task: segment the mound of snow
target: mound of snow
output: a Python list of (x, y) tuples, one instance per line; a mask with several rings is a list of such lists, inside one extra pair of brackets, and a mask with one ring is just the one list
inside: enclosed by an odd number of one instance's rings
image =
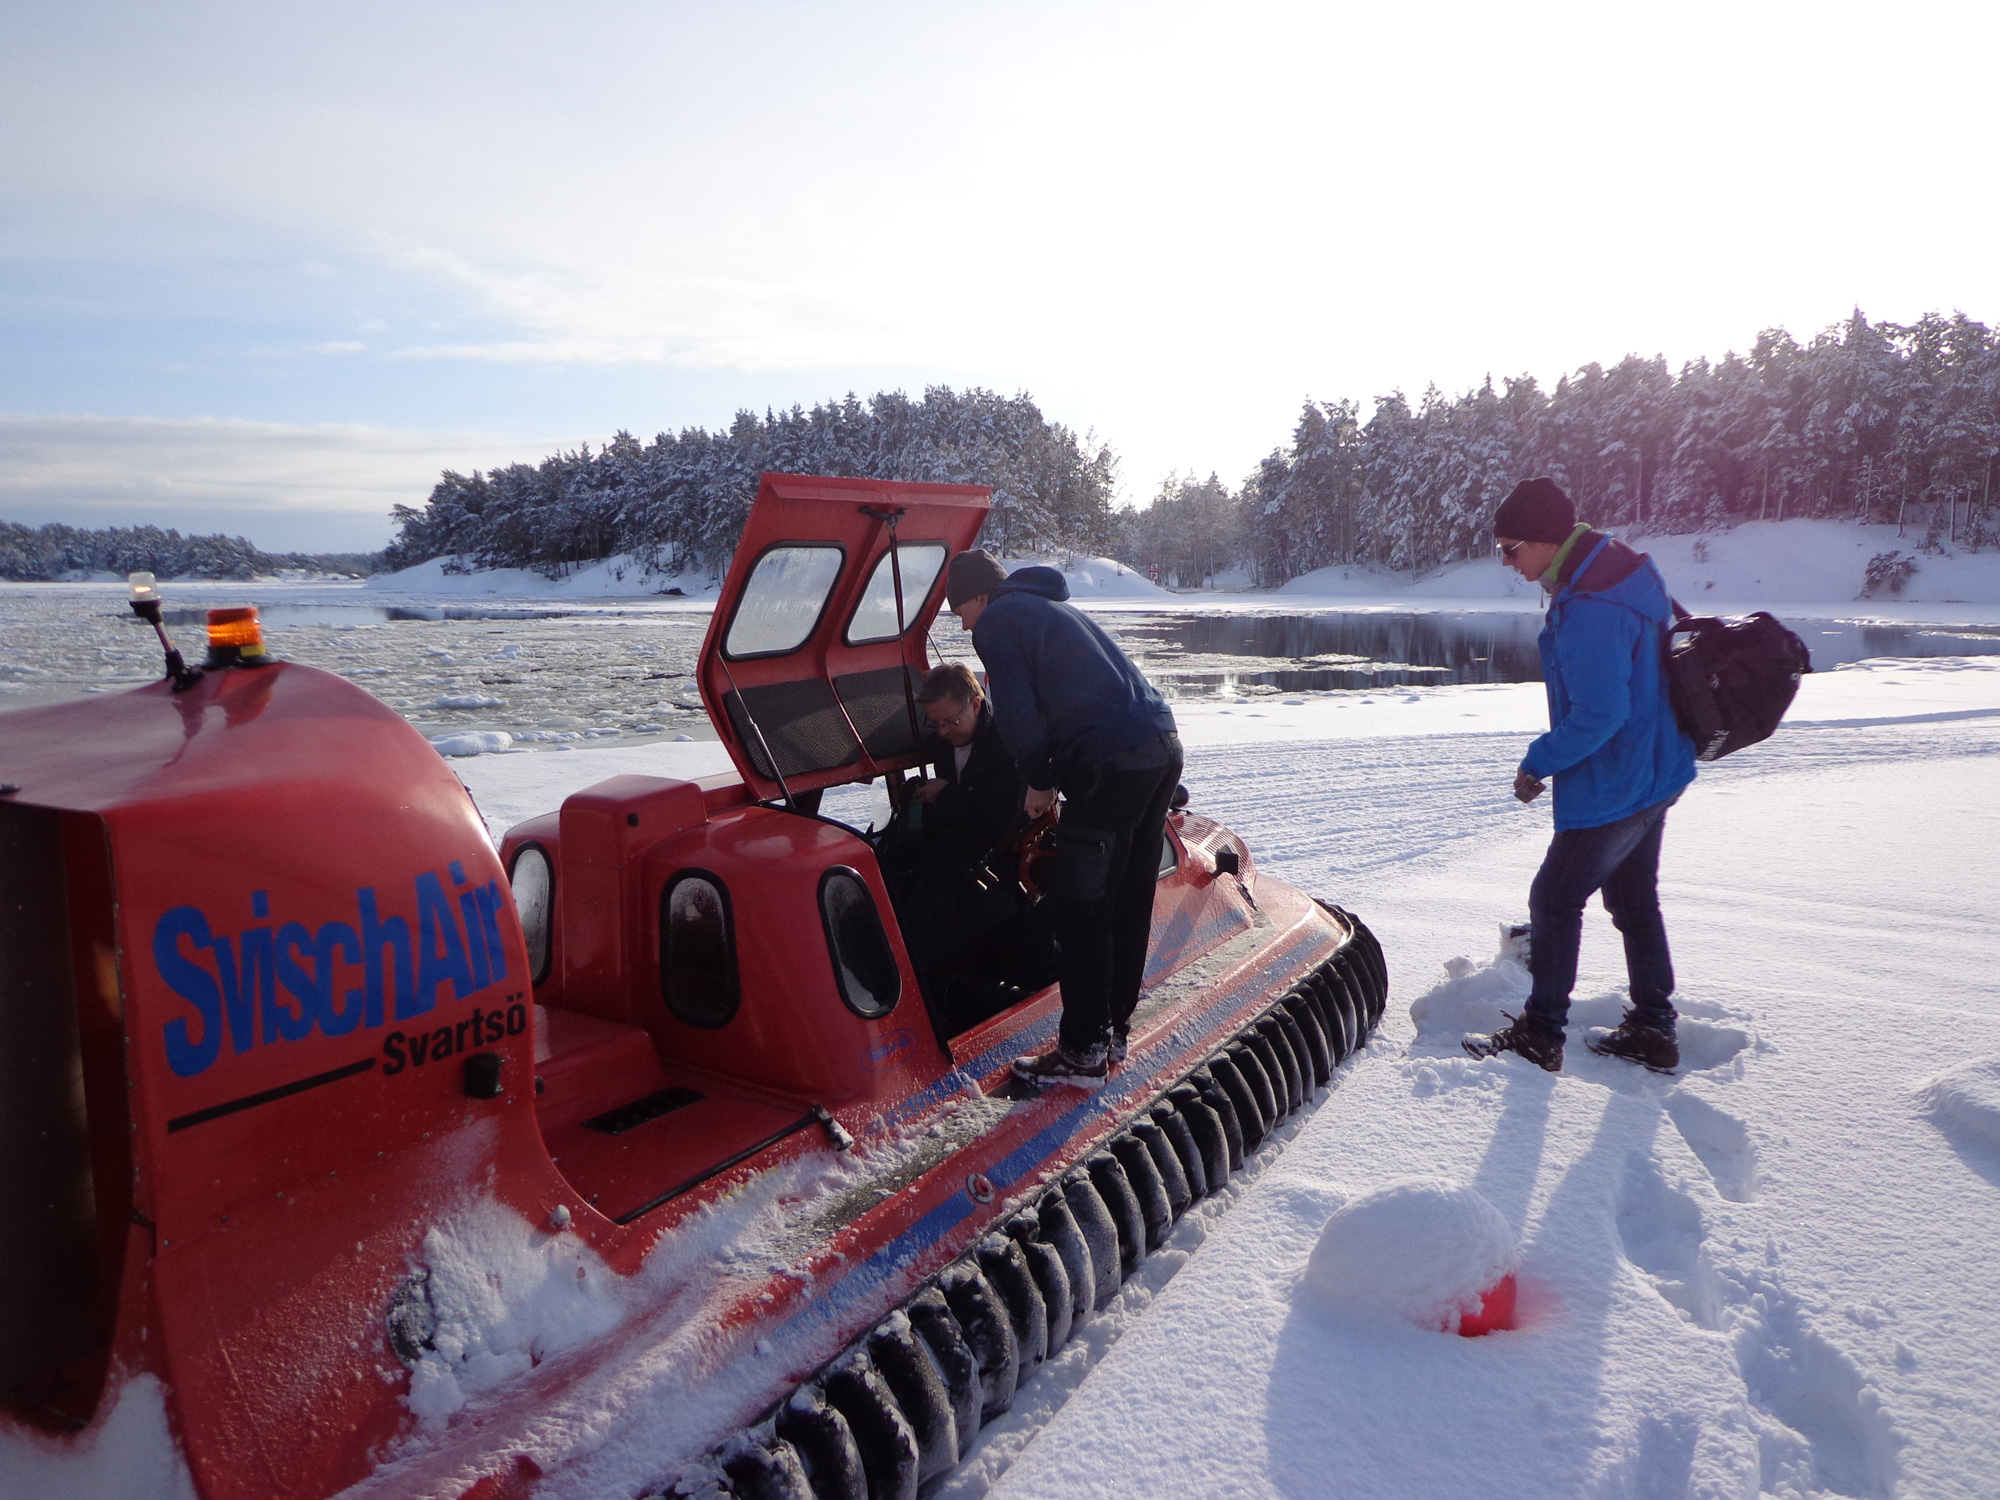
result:
[(1516, 1234), (1504, 1216), (1475, 1189), (1443, 1178), (1413, 1178), (1389, 1184), (1351, 1200), (1328, 1220), (1310, 1257), (1303, 1285), (1307, 1294), (1333, 1309), (1368, 1308), (1385, 1311), (1425, 1328), (1455, 1331), (1462, 1313), (1478, 1309), (1481, 1295), (1513, 1270), (1519, 1257)]
[(515, 738), (506, 731), (467, 731), (438, 738), (430, 742), (441, 755), (449, 757), (466, 757), (499, 752), (509, 749)]
[(1922, 1087), (1921, 1096), (1935, 1112), (1992, 1146), (2000, 1148), (2000, 1054), (1969, 1060), (1937, 1074)]
[(1509, 924), (1500, 925), (1500, 951), (1483, 967), (1462, 956), (1445, 960), (1445, 977), (1411, 1003), (1410, 1016), (1419, 1034), (1451, 1037), (1490, 1032), (1506, 1024), (1506, 1015), (1516, 1013), (1531, 991), (1532, 978), (1521, 960), (1525, 955), (1525, 939), (1510, 936)]
[(1050, 566), (1063, 573), (1073, 600), (1080, 603), (1129, 599), (1162, 600), (1175, 597), (1129, 566), (1104, 557), (1035, 557), (1005, 558), (1002, 564), (1011, 572), (1030, 566)]

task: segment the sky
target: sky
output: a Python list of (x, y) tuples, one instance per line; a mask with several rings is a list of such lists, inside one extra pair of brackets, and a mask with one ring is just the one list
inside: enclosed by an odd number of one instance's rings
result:
[(2000, 52), (2000, 9), (1946, 4), (1310, 4), (823, 0), (271, 4), (267, 0), (0, 4), (0, 519), (229, 531), (274, 549), (374, 549), (390, 539), (392, 504), (420, 505), (441, 468), (481, 469), (631, 432), (725, 426), (735, 411), (941, 383), (1031, 392), (1047, 414), (1119, 452), (1123, 499), (1143, 504), (1174, 471), (1240, 478), (1290, 435), (1302, 401), (1421, 393), (1639, 355), (1714, 359), (1778, 325), (1804, 338), (1850, 313), (1905, 322), (1935, 310), (2000, 321), (1996, 131), (1984, 61)]

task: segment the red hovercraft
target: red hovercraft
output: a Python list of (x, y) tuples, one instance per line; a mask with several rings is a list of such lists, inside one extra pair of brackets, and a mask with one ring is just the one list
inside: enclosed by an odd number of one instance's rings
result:
[[(701, 696), (741, 775), (689, 781), (617, 775), (512, 830), (496, 854), (458, 778), (400, 716), (337, 675), (265, 656), (253, 621), (216, 621), (205, 675), (169, 653), (169, 678), (140, 690), (0, 714), (0, 1118), (8, 1148), (0, 1179), (0, 1387), (8, 1422), (83, 1443), (128, 1385), (154, 1380), (198, 1494), (210, 1500), (372, 1495), (500, 1500), (537, 1493), (904, 1499), (944, 1477), (1017, 1388), (1280, 1122), (1309, 1103), (1380, 1018), (1387, 984), (1380, 949), (1359, 920), (1265, 875), (1229, 831), (1185, 808), (1172, 815), (1132, 1053), (1102, 1089), (1010, 1098), (1008, 1061), (1053, 1041), (1060, 998), (1046, 987), (953, 1034), (925, 1001), (870, 839), (815, 811), (821, 791), (914, 767), (914, 705), (949, 555), (973, 543), (989, 505), (985, 489), (766, 475), (707, 634), (699, 666)], [(441, 1353), (437, 1224), (468, 1199), (503, 1221), (521, 1254), (562, 1249), (625, 1299), (607, 1329), (539, 1358), (427, 1429), (413, 1391)], [(792, 1249), (745, 1266), (714, 1229), (760, 1183), (821, 1183), (776, 1200)]]

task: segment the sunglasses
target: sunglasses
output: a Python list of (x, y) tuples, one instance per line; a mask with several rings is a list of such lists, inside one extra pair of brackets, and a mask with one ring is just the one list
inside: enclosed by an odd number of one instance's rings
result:
[(1518, 541), (1508, 544), (1496, 544), (1499, 554), (1504, 561), (1511, 563), (1522, 546), (1527, 544), (1522, 541)]

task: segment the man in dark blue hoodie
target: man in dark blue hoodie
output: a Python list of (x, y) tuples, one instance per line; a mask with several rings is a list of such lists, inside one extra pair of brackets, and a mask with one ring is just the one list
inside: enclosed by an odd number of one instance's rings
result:
[(1040, 1057), (1017, 1058), (1013, 1071), (1028, 1082), (1094, 1086), (1123, 1055), (1144, 972), (1165, 820), (1183, 764), (1174, 717), (1163, 698), (1100, 627), (1069, 603), (1067, 583), (1055, 568), (1036, 566), (1006, 574), (988, 553), (973, 550), (953, 558), (947, 577), (947, 601), (968, 630), (987, 673), (989, 700), (1001, 735), (1028, 784), (1024, 812), (1037, 818), (1062, 796), (1055, 865), (1047, 890), (1059, 947), (1063, 1014), (1056, 1047)]
[(1664, 1074), (1678, 1066), (1673, 969), (1656, 889), (1665, 813), (1695, 777), (1695, 748), (1673, 715), (1663, 668), (1663, 638), (1672, 618), (1664, 580), (1648, 558), (1579, 522), (1571, 499), (1551, 478), (1519, 483), (1496, 513), (1493, 524), (1502, 561), (1552, 594), (1539, 644), (1552, 728), (1531, 744), (1514, 777), (1517, 799), (1531, 802), (1553, 777), (1555, 836), (1529, 893), (1531, 993), (1520, 1017), (1492, 1035), (1463, 1044), (1476, 1057), (1511, 1051), (1552, 1072), (1562, 1068), (1565, 1024), (1577, 971), (1583, 908), (1598, 891), (1624, 940), (1631, 1003), (1619, 1028), (1586, 1042), (1593, 1052), (1635, 1061)]

